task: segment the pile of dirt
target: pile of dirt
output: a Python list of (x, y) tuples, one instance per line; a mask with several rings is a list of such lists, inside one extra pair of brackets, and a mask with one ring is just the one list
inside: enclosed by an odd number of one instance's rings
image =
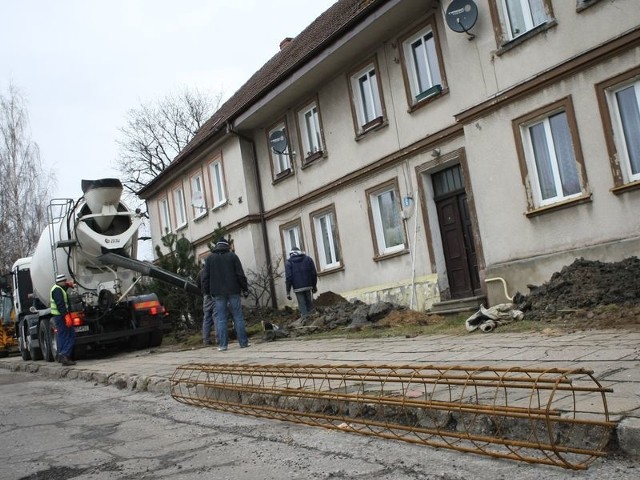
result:
[(583, 327), (615, 328), (621, 326), (640, 324), (639, 316), (640, 310), (640, 258), (631, 257), (619, 262), (608, 263), (580, 258), (553, 274), (550, 280), (539, 286), (529, 286), (530, 292), (528, 296), (516, 295), (514, 301), (525, 314), (525, 319), (536, 320), (566, 322), (572, 320), (582, 320)]
[(640, 260), (636, 257), (631, 257), (620, 262), (610, 263), (577, 259), (570, 265), (563, 267), (561, 271), (554, 273), (549, 281), (540, 286), (529, 286), (530, 294), (521, 300), (523, 311), (530, 310), (530, 316), (539, 316), (547, 312), (552, 312), (565, 309), (582, 309), (605, 305), (615, 304), (623, 306), (640, 305)]

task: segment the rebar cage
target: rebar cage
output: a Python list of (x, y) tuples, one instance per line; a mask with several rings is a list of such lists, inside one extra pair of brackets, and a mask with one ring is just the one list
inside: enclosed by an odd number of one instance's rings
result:
[(613, 390), (602, 387), (588, 369), (567, 369), (503, 368), (484, 366), (379, 365), (208, 364), (193, 363), (178, 367), (171, 378), (171, 396), (179, 402), (235, 413), (293, 422), (495, 457), (558, 466), (571, 469), (584, 469), (597, 458), (603, 456), (615, 423), (610, 420), (605, 395)]

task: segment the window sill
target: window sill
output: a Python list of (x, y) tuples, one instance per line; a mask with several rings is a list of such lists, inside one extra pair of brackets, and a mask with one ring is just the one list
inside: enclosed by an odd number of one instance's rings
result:
[(293, 171), (291, 168), (287, 168), (289, 169), (284, 170), (276, 175), (273, 179), (272, 181), (272, 185), (279, 183), (285, 179), (290, 177), (293, 176)]
[(225, 200), (225, 201), (211, 208), (211, 210), (212, 212), (222, 208), (229, 204), (228, 200)]
[(401, 256), (405, 255), (409, 253), (409, 249), (405, 248), (404, 249), (396, 251), (391, 253), (374, 256), (373, 259), (376, 262), (382, 261)]
[(321, 150), (311, 154), (304, 159), (303, 162), (302, 168), (304, 168), (314, 163), (319, 159), (324, 158), (322, 157), (326, 156), (324, 151), (322, 150)]
[(321, 271), (318, 271), (317, 274), (319, 277), (335, 273), (344, 271), (344, 265), (340, 265), (340, 266), (325, 270)]
[(371, 132), (377, 131), (383, 128), (388, 126), (388, 122), (382, 117), (378, 117), (372, 121), (360, 127), (360, 129), (357, 133), (355, 139), (357, 141), (361, 140), (361, 139)]
[(541, 215), (548, 213), (582, 204), (589, 203), (593, 200), (591, 194), (587, 194), (572, 199), (556, 203), (555, 204), (537, 208), (529, 211), (525, 213), (525, 216), (529, 218)]
[(204, 212), (194, 217), (194, 222), (199, 222), (208, 216), (208, 210), (205, 210)]
[(592, 6), (596, 4), (600, 0), (583, 0), (581, 4), (579, 4), (576, 8), (576, 13), (579, 13)]
[(186, 222), (176, 227), (175, 232), (178, 232), (182, 230), (186, 229), (187, 225), (187, 223)]
[(615, 187), (611, 189), (611, 192), (615, 194), (615, 195), (619, 195), (627, 192), (640, 189), (640, 180), (618, 186)]
[(513, 39), (508, 41), (501, 44), (496, 52), (495, 52), (497, 56), (500, 56), (525, 42), (531, 38), (536, 36), (541, 33), (545, 32), (550, 29), (557, 25), (557, 21), (554, 18), (540, 25)]
[(416, 97), (414, 97), (415, 103), (408, 108), (407, 112), (412, 113), (426, 105), (427, 105), (447, 94), (449, 90), (445, 87), (443, 87), (438, 91), (430, 95), (426, 95), (419, 100), (416, 100)]

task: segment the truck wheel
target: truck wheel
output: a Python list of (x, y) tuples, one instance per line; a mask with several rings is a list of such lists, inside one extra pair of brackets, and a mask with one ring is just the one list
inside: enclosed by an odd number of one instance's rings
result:
[(48, 320), (49, 332), (49, 343), (52, 357), (54, 361), (57, 359), (58, 352), (57, 343), (57, 339), (55, 323), (53, 319)]
[(31, 359), (31, 355), (29, 351), (26, 338), (26, 334), (24, 325), (20, 326), (19, 344), (19, 348), (23, 361), (27, 361)]
[(52, 354), (50, 339), (49, 328), (49, 321), (50, 320), (46, 319), (40, 322), (38, 332), (39, 341), (44, 361), (52, 362), (54, 358)]
[(136, 350), (140, 350), (145, 349), (149, 347), (149, 333), (145, 333), (141, 334), (135, 335), (129, 338), (129, 347)]
[(42, 354), (42, 350), (34, 345), (34, 341), (29, 334), (27, 337), (27, 344), (29, 352), (31, 359), (35, 361), (43, 359)]
[(163, 331), (161, 330), (158, 330), (151, 332), (149, 338), (149, 346), (152, 347), (157, 347), (161, 345), (163, 338)]

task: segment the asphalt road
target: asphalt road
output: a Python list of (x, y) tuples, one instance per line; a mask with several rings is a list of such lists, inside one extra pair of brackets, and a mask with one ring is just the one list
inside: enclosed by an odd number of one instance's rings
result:
[(180, 404), (166, 395), (134, 392), (81, 381), (45, 379), (36, 375), (0, 370), (0, 480), (40, 480), (167, 479), (176, 480), (199, 479), (368, 479), (489, 480), (527, 480), (575, 478), (591, 480), (607, 478), (634, 480), (640, 477), (640, 464), (624, 459), (609, 458), (597, 460), (587, 471), (570, 471), (555, 467), (531, 465), (380, 439), (281, 422), (238, 416)]

